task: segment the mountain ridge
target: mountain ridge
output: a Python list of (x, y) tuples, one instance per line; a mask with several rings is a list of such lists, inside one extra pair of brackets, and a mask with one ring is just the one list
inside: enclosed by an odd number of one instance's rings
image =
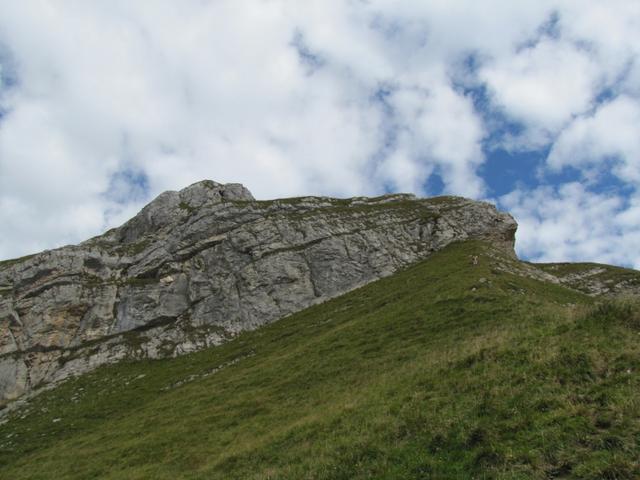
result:
[(206, 179), (180, 191), (161, 194), (124, 225), (74, 246), (68, 246), (0, 264), (0, 404), (12, 401), (26, 393), (105, 364), (133, 358), (156, 358), (179, 355), (221, 343), (245, 330), (253, 329), (391, 274), (434, 253), (454, 241), (483, 239), (515, 258), (514, 241), (517, 225), (511, 216), (498, 211), (493, 205), (457, 197), (421, 199), (407, 193), (371, 198), (335, 199), (327, 197), (305, 197), (258, 202), (242, 184), (220, 184)]

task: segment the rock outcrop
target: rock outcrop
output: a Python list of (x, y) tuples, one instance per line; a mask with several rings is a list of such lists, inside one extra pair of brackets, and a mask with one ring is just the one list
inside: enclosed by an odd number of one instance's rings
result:
[(392, 273), (427, 256), (454, 241), (472, 238), (486, 239), (513, 255), (515, 220), (490, 204), (454, 197), (419, 199), (411, 195), (391, 195), (374, 198), (333, 199), (320, 196), (257, 202), (243, 185), (202, 181), (179, 192), (164, 192), (124, 225), (80, 244), (41, 253), (31, 257), (0, 263), (0, 403), (6, 403), (34, 389), (105, 364), (128, 358), (154, 358), (177, 355), (220, 343), (243, 330), (253, 329)]
[(632, 269), (603, 264), (591, 263), (543, 263), (534, 265), (537, 270), (553, 276), (557, 282), (567, 287), (595, 297), (636, 297), (640, 295), (640, 272)]

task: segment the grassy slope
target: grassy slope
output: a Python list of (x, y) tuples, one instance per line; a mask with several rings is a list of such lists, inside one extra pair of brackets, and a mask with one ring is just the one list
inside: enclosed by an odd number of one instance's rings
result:
[[(566, 289), (494, 271), (481, 243), (461, 243), (450, 247), (408, 270), (287, 318), (258, 331), (246, 333), (223, 346), (176, 359), (109, 366), (42, 394), (0, 428), (0, 479), (93, 478), (129, 479), (220, 478), (274, 479), (565, 478), (637, 478), (640, 437), (640, 319), (630, 306), (589, 307), (592, 299)], [(468, 255), (480, 253), (480, 265), (472, 266)]]

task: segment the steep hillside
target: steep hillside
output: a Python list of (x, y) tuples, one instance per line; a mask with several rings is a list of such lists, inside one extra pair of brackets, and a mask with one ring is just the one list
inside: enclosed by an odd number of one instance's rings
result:
[(640, 313), (631, 303), (598, 303), (591, 297), (556, 284), (514, 274), (532, 269), (486, 242), (456, 242), (407, 269), (322, 304), (314, 306), (258, 330), (243, 333), (223, 345), (172, 359), (121, 363), (103, 367), (42, 394), (8, 415), (0, 429), (0, 477), (4, 479), (177, 479), (493, 479), (626, 479), (639, 478), (640, 426)]
[(255, 328), (388, 275), (426, 257), (454, 241), (472, 238), (489, 240), (497, 248), (512, 255), (516, 221), (490, 204), (454, 197), (419, 199), (411, 195), (390, 195), (374, 198), (333, 199), (320, 196), (257, 202), (243, 185), (201, 181), (179, 192), (164, 192), (124, 225), (81, 244), (0, 263), (0, 406), (51, 382), (120, 360), (171, 357), (221, 343), (239, 332)]

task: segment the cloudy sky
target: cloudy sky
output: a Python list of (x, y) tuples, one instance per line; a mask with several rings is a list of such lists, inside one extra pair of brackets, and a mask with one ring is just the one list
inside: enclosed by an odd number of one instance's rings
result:
[(83, 240), (124, 221), (161, 191), (179, 189), (201, 179), (243, 183), (259, 198), (305, 195), (347, 196), (402, 191), (423, 195), (454, 194), (492, 201), (515, 216), (520, 225), (516, 247), (521, 256), (538, 261), (585, 260), (640, 267), (640, 3), (636, 0), (576, 1), (448, 0), (198, 0), (76, 1), (0, 0), (0, 260)]

